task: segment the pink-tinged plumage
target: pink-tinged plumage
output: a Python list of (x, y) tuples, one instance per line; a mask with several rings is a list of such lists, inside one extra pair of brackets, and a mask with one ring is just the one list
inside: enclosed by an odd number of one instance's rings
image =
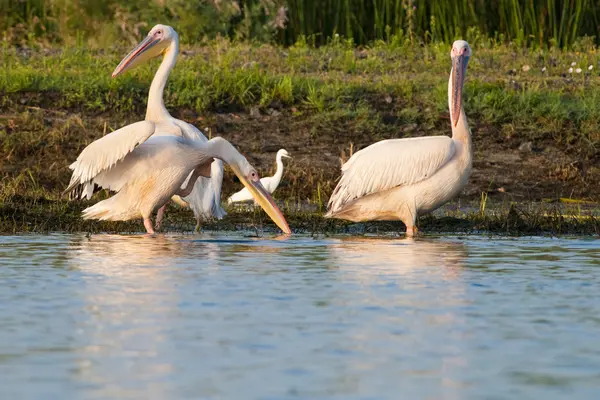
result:
[[(162, 54), (164, 54), (163, 60), (155, 75), (149, 90), (146, 120), (155, 122), (158, 126), (156, 135), (173, 135), (204, 142), (208, 140), (195, 126), (186, 122), (172, 117), (165, 106), (163, 96), (165, 86), (171, 71), (174, 68), (179, 51), (179, 40), (178, 35), (172, 27), (160, 24), (153, 27), (146, 38), (127, 55), (117, 67), (113, 73), (113, 78), (134, 67)], [(198, 178), (191, 193), (183, 198), (184, 202), (174, 198), (178, 204), (189, 206), (193, 211), (199, 226), (201, 220), (211, 218), (221, 219), (226, 213), (221, 206), (220, 200), (223, 171), (223, 164), (215, 160), (211, 167), (211, 176)], [(159, 226), (164, 211), (164, 207), (156, 221)]]
[[(124, 58), (111, 75), (115, 77), (157, 56), (164, 55), (163, 59), (150, 86), (145, 120), (124, 127), (90, 144), (71, 167), (74, 172), (69, 186), (65, 192), (75, 191), (81, 185), (80, 197), (92, 198), (94, 186), (94, 176), (116, 162), (122, 159), (138, 145), (142, 143), (150, 137), (165, 136), (175, 136), (204, 143), (208, 140), (196, 127), (184, 121), (172, 117), (164, 105), (163, 94), (170, 72), (174, 68), (179, 50), (178, 35), (172, 27), (159, 24), (152, 28), (145, 39)], [(199, 177), (196, 182), (192, 191), (180, 204), (188, 206), (194, 211), (197, 221), (211, 217), (221, 218), (226, 214), (220, 204), (221, 183), (223, 175), (223, 164), (216, 160), (211, 169), (213, 173), (208, 177)], [(164, 207), (157, 218), (158, 226), (164, 213)]]
[(372, 220), (402, 220), (407, 227), (407, 235), (412, 236), (416, 230), (416, 220), (418, 216), (433, 211), (457, 195), (465, 186), (471, 173), (473, 152), (470, 133), (462, 103), (462, 88), (468, 60), (471, 55), (471, 49), (466, 41), (456, 41), (453, 45), (451, 56), (453, 63), (448, 89), (451, 118), (452, 137), (441, 136), (383, 140), (356, 152), (342, 167), (342, 175), (339, 182), (329, 200), (327, 217), (339, 218), (357, 222)]
[[(79, 185), (84, 185), (93, 187), (92, 180), (100, 173), (109, 169), (116, 163), (121, 160), (138, 145), (146, 141), (155, 131), (155, 124), (148, 121), (142, 121), (127, 126), (112, 132), (88, 145), (78, 157), (76, 161), (71, 164), (69, 168), (73, 171), (70, 183), (65, 192), (69, 192)], [(88, 191), (85, 197), (91, 198), (91, 194), (87, 197)]]

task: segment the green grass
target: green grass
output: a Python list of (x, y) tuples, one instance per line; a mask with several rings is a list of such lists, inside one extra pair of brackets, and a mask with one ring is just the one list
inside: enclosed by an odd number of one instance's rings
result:
[[(334, 118), (357, 118), (365, 121), (365, 128), (377, 125), (378, 113), (384, 104), (391, 119), (430, 127), (440, 124), (440, 117), (447, 116), (447, 76), (449, 69), (448, 45), (434, 45), (418, 48), (380, 43), (361, 51), (342, 41), (318, 48), (300, 44), (286, 49), (264, 45), (240, 44), (222, 40), (203, 48), (188, 48), (192, 55), (181, 57), (167, 87), (166, 102), (169, 108), (186, 108), (198, 113), (220, 110), (241, 110), (253, 107), (295, 106), (309, 113), (331, 113)], [(533, 140), (551, 140), (559, 146), (573, 147), (585, 157), (597, 157), (600, 134), (596, 128), (600, 122), (600, 92), (597, 78), (600, 58), (593, 45), (572, 52), (521, 50), (507, 46), (488, 45), (474, 48), (475, 55), (470, 63), (465, 91), (467, 115), (475, 123), (497, 126), (506, 136), (515, 131)], [(14, 49), (4, 47), (2, 57), (3, 66), (0, 76), (1, 104), (5, 107), (21, 103), (31, 106), (75, 110), (84, 112), (143, 113), (148, 87), (156, 68), (156, 63), (117, 79), (111, 79), (109, 73), (126, 51), (99, 52), (76, 49), (46, 53), (21, 53)], [(584, 71), (580, 74), (567, 72), (573, 62)], [(528, 72), (521, 71), (524, 66), (531, 68)]]

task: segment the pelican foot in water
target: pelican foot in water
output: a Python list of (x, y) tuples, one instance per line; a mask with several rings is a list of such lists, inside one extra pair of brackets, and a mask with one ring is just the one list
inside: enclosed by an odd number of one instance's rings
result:
[(415, 226), (407, 226), (406, 229), (406, 237), (410, 237), (411, 238), (417, 236), (419, 231), (417, 227)]

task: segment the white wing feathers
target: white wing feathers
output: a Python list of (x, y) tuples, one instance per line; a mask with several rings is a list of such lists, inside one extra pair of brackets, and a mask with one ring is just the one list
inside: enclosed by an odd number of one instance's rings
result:
[(431, 176), (450, 160), (455, 152), (454, 141), (449, 137), (440, 136), (414, 138), (382, 140), (355, 153), (342, 167), (342, 175), (338, 184), (329, 200), (329, 205), (330, 212), (335, 212), (351, 201), (370, 194), (387, 190), (398, 186), (414, 184)]
[(149, 121), (141, 121), (126, 126), (110, 133), (103, 137), (93, 142), (85, 148), (74, 163), (69, 167), (73, 172), (70, 183), (64, 193), (68, 193), (77, 187), (78, 185), (87, 183), (103, 171), (106, 171), (132, 151), (137, 145), (146, 141), (155, 132), (155, 124)]
[[(221, 195), (221, 188), (224, 170), (222, 161), (215, 159), (211, 164), (211, 178), (199, 177), (190, 195), (184, 198), (192, 209), (197, 220), (204, 219), (208, 219), (214, 217), (221, 220), (226, 214), (220, 205)], [(205, 144), (208, 140), (200, 130), (193, 125), (180, 120), (174, 119), (173, 122), (182, 130), (182, 136), (188, 140), (198, 141)]]
[(129, 182), (135, 179), (141, 179), (145, 176), (152, 174), (153, 171), (162, 167), (171, 160), (175, 160), (178, 158), (173, 154), (177, 154), (181, 138), (174, 136), (153, 136), (138, 146), (121, 160), (108, 169), (101, 171), (93, 178), (92, 183), (108, 190), (118, 192)]

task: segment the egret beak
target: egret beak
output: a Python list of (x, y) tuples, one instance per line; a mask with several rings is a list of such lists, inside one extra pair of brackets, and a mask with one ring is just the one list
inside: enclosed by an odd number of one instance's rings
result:
[(239, 179), (252, 195), (256, 201), (284, 233), (288, 235), (292, 233), (287, 222), (271, 196), (263, 186), (259, 180), (255, 181), (249, 181), (236, 165), (230, 165), (232, 169)]
[(282, 157), (287, 158), (292, 158), (291, 155), (282, 154)]
[(162, 40), (160, 39), (155, 39), (151, 36), (148, 36), (143, 40), (123, 59), (112, 73), (112, 77), (114, 78), (119, 75), (130, 69), (136, 65), (140, 62), (144, 61), (141, 56), (145, 54), (152, 48)]
[(468, 61), (468, 57), (463, 54), (456, 56), (452, 59), (452, 102), (451, 106), (452, 120), (454, 127), (456, 127), (460, 115), (462, 104), (462, 92), (466, 71)]

